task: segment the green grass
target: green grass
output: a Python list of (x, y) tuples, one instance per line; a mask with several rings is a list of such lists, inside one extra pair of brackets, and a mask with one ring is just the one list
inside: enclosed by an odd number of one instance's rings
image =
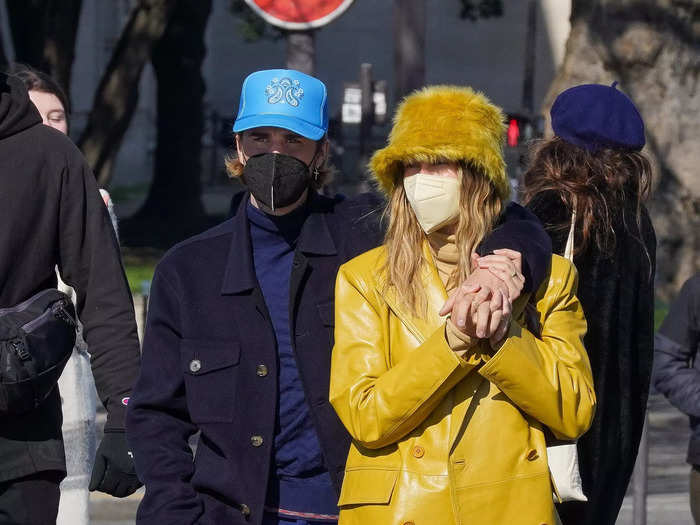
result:
[(659, 299), (656, 299), (654, 315), (654, 326), (655, 324), (654, 333), (658, 330), (661, 324), (666, 316), (668, 312), (668, 308), (669, 308), (668, 304), (664, 302)]
[(126, 266), (125, 270), (132, 294), (142, 294), (142, 283), (145, 281), (151, 281), (153, 276), (155, 265), (137, 265), (135, 266)]
[(128, 200), (135, 198), (141, 198), (145, 196), (149, 189), (151, 183), (138, 183), (140, 184), (127, 185), (112, 187), (108, 190), (113, 201), (118, 202)]
[(132, 248), (124, 247), (122, 250), (122, 255), (125, 271), (130, 288), (133, 294), (142, 294), (142, 283), (145, 281), (151, 281), (154, 273), (155, 267), (162, 255), (162, 251), (148, 248)]

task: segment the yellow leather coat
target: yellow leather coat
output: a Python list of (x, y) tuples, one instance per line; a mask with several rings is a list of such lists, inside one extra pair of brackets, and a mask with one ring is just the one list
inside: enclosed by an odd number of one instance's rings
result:
[(575, 439), (587, 430), (594, 414), (595, 398), (589, 361), (582, 342), (587, 326), (576, 294), (577, 272), (567, 260), (553, 255), (550, 274), (535, 296), (542, 331), (539, 340), (523, 327), (523, 319), (512, 321), (507, 340), (491, 358), (487, 341), (480, 342), (461, 359), (446, 343), (445, 320), (437, 314), (447, 295), (434, 265), (427, 265), (422, 281), (429, 300), (427, 316), (413, 316), (381, 282), (380, 271), (386, 258), (383, 246), (353, 259), (340, 268), (336, 286), (336, 320), (330, 391), (331, 403), (353, 438), (340, 499), (340, 525), (482, 525), (553, 524), (558, 522), (553, 503), (543, 427), (548, 427), (557, 438)]

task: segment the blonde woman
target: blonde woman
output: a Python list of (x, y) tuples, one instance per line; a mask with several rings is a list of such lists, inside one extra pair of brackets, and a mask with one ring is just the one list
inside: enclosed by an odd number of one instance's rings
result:
[[(341, 266), (336, 286), (336, 323), (329, 400), (353, 438), (339, 502), (341, 525), (368, 524), (552, 524), (557, 522), (547, 462), (545, 429), (558, 438), (577, 439), (589, 426), (596, 406), (590, 366), (582, 341), (587, 326), (576, 293), (576, 269), (564, 259), (553, 255), (548, 275), (532, 299), (538, 311), (537, 336), (526, 328), (523, 312), (529, 296), (525, 295), (513, 302), (499, 291), (492, 302), (496, 329), (490, 339), (479, 338), (476, 318), (467, 314), (471, 296), (460, 286), (472, 272), (472, 255), (497, 222), (509, 193), (501, 149), (504, 133), (502, 113), (483, 96), (466, 87), (436, 86), (411, 94), (399, 108), (387, 147), (377, 152), (371, 160), (372, 172), (388, 198), (389, 228), (383, 245)], [(521, 275), (516, 259), (503, 252), (488, 257), (492, 271), (505, 277)]]

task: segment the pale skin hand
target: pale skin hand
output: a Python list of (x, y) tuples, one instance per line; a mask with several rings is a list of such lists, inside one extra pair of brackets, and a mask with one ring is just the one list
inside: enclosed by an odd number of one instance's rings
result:
[(520, 295), (523, 289), (525, 281), (525, 277), (522, 273), (522, 256), (519, 252), (508, 249), (498, 249), (493, 251), (494, 254), (476, 258), (476, 267), (487, 270), (499, 279), (508, 289), (503, 292), (507, 292), (510, 302), (515, 301)]
[(493, 255), (483, 257), (473, 254), (472, 265), (475, 269), (471, 274), (450, 296), (440, 312), (440, 316), (450, 313), (456, 327), (469, 336), (479, 338), (488, 338), (493, 346), (497, 346), (507, 332), (512, 311), (512, 303), (521, 293), (525, 280), (521, 270), (521, 253), (511, 250), (495, 250)]

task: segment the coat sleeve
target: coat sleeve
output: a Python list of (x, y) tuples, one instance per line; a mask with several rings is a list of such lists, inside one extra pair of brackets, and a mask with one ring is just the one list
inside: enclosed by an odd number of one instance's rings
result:
[(493, 383), (513, 401), (520, 409), (545, 425), (560, 439), (575, 439), (584, 433), (591, 424), (596, 403), (590, 363), (582, 341), (586, 331), (586, 324), (581, 305), (576, 296), (577, 274), (573, 265), (562, 259), (559, 263), (564, 265), (565, 275), (551, 275), (547, 292), (537, 304), (537, 309), (540, 313), (541, 333), (539, 338), (513, 321), (507, 338), (499, 350), (478, 372)]
[(336, 284), (335, 343), (332, 355), (330, 386), (330, 400), (339, 417), (353, 438), (367, 448), (376, 449), (396, 442), (419, 425), (453, 387), (473, 369), (479, 361), (478, 356), (470, 355), (460, 358), (447, 345), (444, 324), (412, 353), (412, 358), (390, 363), (389, 342), (382, 335), (385, 331), (379, 310), (382, 306), (373, 292), (365, 289), (360, 280), (351, 275), (344, 266), (340, 268)]
[(547, 190), (539, 193), (532, 198), (527, 204), (527, 210), (537, 217), (550, 237), (553, 253), (560, 255), (564, 253), (570, 227), (571, 215), (571, 211), (567, 206), (562, 198), (560, 192), (553, 190)]
[(78, 316), (83, 324), (84, 334), (91, 356), (91, 363), (98, 394), (108, 413), (105, 429), (123, 429), (128, 398), (139, 371), (140, 355), (132, 298), (121, 261), (120, 249), (106, 208), (100, 195), (93, 175), (79, 152), (69, 152), (66, 164), (61, 174), (60, 189), (58, 267), (63, 280), (75, 289)]
[(694, 417), (700, 417), (700, 371), (693, 364), (700, 345), (700, 325), (698, 317), (700, 313), (700, 274), (685, 283), (678, 296), (671, 306), (667, 316), (655, 338), (654, 383), (656, 389), (667, 397), (671, 403), (683, 412)]
[(146, 485), (146, 492), (138, 510), (137, 524), (154, 524), (169, 523), (187, 525), (195, 524), (203, 512), (203, 506), (189, 481), (194, 473), (193, 456), (187, 440), (198, 430), (190, 420), (186, 402), (184, 380), (180, 364), (180, 302), (174, 287), (157, 269), (151, 289), (150, 304), (143, 348), (143, 362), (140, 376), (135, 386), (127, 416), (127, 438), (134, 454), (134, 461), (139, 479)]
[(510, 203), (505, 210), (502, 221), (487, 238), (483, 240), (477, 251), (482, 256), (492, 252), (496, 249), (508, 248), (521, 253), (522, 257), (522, 269), (525, 280), (523, 293), (529, 293), (537, 290), (544, 278), (548, 269), (552, 253), (552, 244), (549, 236), (536, 216), (518, 204)]

